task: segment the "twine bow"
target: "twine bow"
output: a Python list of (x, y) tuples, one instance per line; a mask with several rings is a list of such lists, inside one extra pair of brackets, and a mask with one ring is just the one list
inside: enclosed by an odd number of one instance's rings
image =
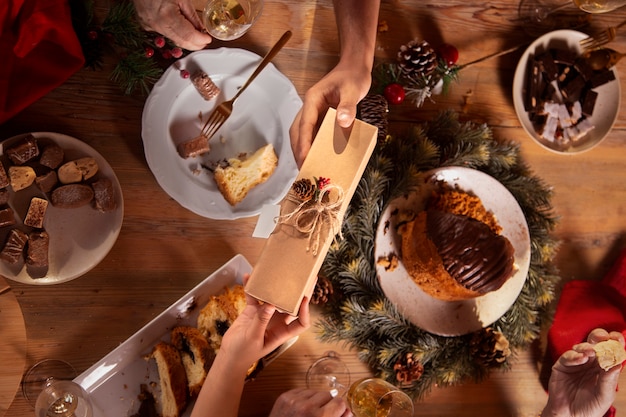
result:
[[(341, 237), (341, 218), (339, 218), (339, 211), (344, 198), (344, 193), (342, 188), (333, 184), (328, 184), (318, 192), (315, 198), (303, 201), (300, 199), (296, 199), (291, 196), (293, 201), (299, 203), (295, 209), (288, 213), (277, 217), (275, 221), (279, 224), (287, 224), (293, 226), (301, 233), (307, 235), (308, 242), (307, 253), (310, 249), (314, 257), (318, 254), (323, 225), (328, 224), (333, 235), (339, 234)], [(331, 193), (334, 189), (337, 193)]]

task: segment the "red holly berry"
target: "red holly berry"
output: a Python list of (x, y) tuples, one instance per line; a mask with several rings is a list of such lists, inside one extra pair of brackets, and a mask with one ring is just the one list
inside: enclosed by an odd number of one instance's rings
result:
[(170, 50), (172, 57), (177, 59), (181, 57), (182, 57), (183, 53), (182, 49), (178, 47), (175, 47)]
[(181, 70), (180, 71), (180, 75), (183, 79), (187, 79), (190, 78), (190, 72), (188, 70), (184, 69), (183, 69)]
[(98, 32), (95, 30), (90, 30), (87, 35), (89, 39), (93, 41), (97, 39), (98, 37)]
[(161, 54), (164, 59), (168, 59), (172, 58), (172, 55), (170, 51), (171, 50), (165, 49), (163, 50), (162, 50)]
[(317, 183), (318, 187), (320, 190), (325, 188), (325, 187), (331, 183), (330, 179), (325, 177), (321, 177), (317, 179)]
[(145, 55), (147, 58), (151, 58), (154, 54), (154, 49), (152, 47), (148, 46), (146, 46), (144, 50), (145, 50)]
[(448, 66), (452, 66), (458, 61), (459, 55), (457, 48), (450, 44), (444, 43), (438, 48), (437, 52), (439, 56)]
[(166, 42), (164, 37), (162, 36), (158, 36), (154, 38), (154, 43), (157, 48), (161, 48), (165, 46)]
[(384, 95), (387, 101), (391, 104), (400, 104), (404, 101), (405, 97), (405, 91), (402, 85), (395, 83), (391, 83), (385, 87), (384, 91)]

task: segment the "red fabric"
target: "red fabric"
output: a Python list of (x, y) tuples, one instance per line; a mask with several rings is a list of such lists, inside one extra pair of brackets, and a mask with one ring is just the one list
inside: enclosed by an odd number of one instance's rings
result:
[[(548, 353), (551, 363), (555, 363), (562, 353), (568, 350), (575, 344), (585, 341), (589, 333), (596, 328), (603, 328), (608, 331), (620, 331), (626, 336), (626, 249), (624, 249), (615, 264), (606, 276), (600, 281), (586, 281), (576, 280), (566, 283), (558, 303), (553, 323), (548, 333)], [(615, 410), (613, 407), (604, 417), (615, 417)]]
[(72, 25), (70, 8), (67, 0), (2, 0), (0, 4), (0, 74), (0, 123), (5, 121), (58, 86), (84, 65), (82, 50)]

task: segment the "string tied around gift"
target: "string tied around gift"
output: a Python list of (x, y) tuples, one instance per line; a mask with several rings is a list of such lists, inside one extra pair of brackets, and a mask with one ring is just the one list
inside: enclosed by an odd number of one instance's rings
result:
[(311, 251), (314, 257), (318, 254), (320, 243), (322, 237), (324, 225), (328, 225), (333, 236), (339, 235), (341, 239), (341, 226), (342, 220), (339, 216), (340, 209), (344, 199), (344, 191), (340, 186), (333, 184), (326, 184), (323, 188), (319, 189), (311, 199), (303, 200), (290, 193), (288, 198), (292, 201), (299, 204), (290, 212), (276, 217), (275, 220), (277, 224), (281, 224), (293, 226), (300, 233), (305, 234), (308, 240), (307, 251)]

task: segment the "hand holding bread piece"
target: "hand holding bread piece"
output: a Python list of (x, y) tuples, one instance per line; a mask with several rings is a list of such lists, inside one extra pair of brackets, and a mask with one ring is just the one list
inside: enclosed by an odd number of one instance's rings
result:
[(623, 363), (626, 359), (626, 351), (622, 345), (616, 340), (611, 339), (597, 343), (593, 346), (599, 366), (606, 371), (610, 370), (610, 369)]

